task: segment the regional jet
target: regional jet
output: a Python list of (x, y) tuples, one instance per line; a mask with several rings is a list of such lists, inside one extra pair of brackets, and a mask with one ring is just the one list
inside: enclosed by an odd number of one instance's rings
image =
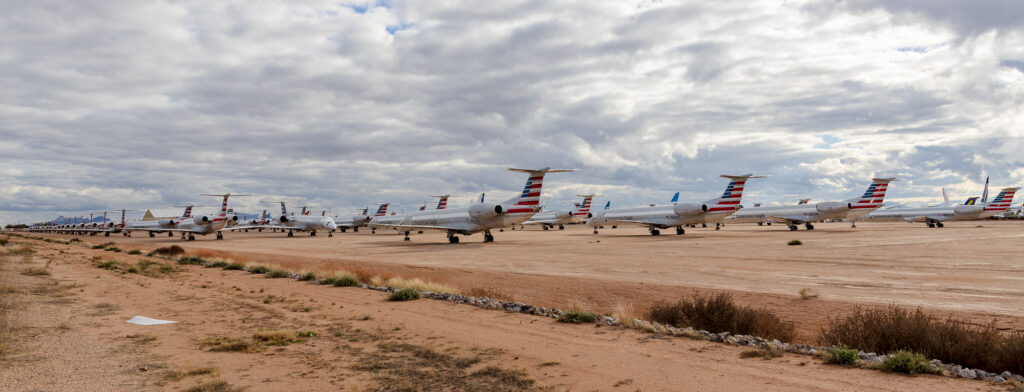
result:
[[(123, 229), (127, 234), (133, 231), (147, 231), (150, 237), (154, 237), (156, 233), (168, 232), (170, 237), (174, 232), (181, 233), (182, 239), (195, 240), (195, 234), (204, 235), (215, 233), (217, 241), (223, 239), (223, 232), (229, 220), (238, 220), (237, 216), (228, 217), (227, 212), (228, 200), (231, 194), (216, 195), (212, 194), (203, 194), (203, 196), (223, 197), (221, 211), (214, 217), (203, 215), (191, 216), (192, 205), (187, 207), (182, 217), (174, 219), (163, 219), (155, 221), (142, 221), (128, 222)], [(249, 196), (247, 195), (234, 195), (238, 196)]]
[(275, 219), (271, 219), (267, 224), (256, 226), (244, 226), (230, 228), (234, 230), (256, 228), (266, 228), (279, 229), (283, 231), (287, 230), (287, 237), (293, 237), (293, 231), (309, 232), (311, 236), (316, 236), (318, 230), (324, 230), (328, 231), (328, 237), (333, 237), (333, 232), (338, 228), (333, 218), (325, 215), (317, 216), (308, 215), (308, 212), (304, 206), (300, 215), (288, 215), (285, 201), (268, 202), (264, 201), (261, 203), (280, 203), (281, 209), (281, 215)]
[(963, 205), (889, 209), (875, 211), (860, 218), (858, 220), (873, 221), (890, 221), (923, 222), (929, 227), (945, 227), (943, 222), (953, 221), (981, 220), (1008, 211), (1015, 193), (1019, 188), (1012, 187), (1002, 189), (998, 195), (990, 202), (976, 202), (977, 197), (969, 198)]
[(592, 194), (585, 195), (576, 195), (583, 198), (582, 203), (576, 204), (576, 208), (568, 211), (561, 210), (543, 211), (539, 212), (526, 221), (521, 224), (521, 226), (533, 224), (538, 224), (542, 226), (543, 230), (548, 230), (554, 226), (558, 226), (559, 230), (564, 230), (564, 224), (577, 223), (591, 216), (590, 211), (592, 199), (598, 195)]
[(404, 240), (409, 240), (409, 234), (413, 231), (432, 230), (446, 232), (449, 242), (453, 244), (459, 243), (459, 235), (469, 235), (480, 232), (484, 232), (484, 242), (494, 242), (491, 230), (524, 222), (538, 212), (543, 179), (546, 173), (568, 172), (573, 170), (562, 169), (554, 170), (546, 168), (536, 170), (509, 168), (510, 171), (521, 172), (529, 175), (522, 193), (518, 196), (499, 204), (477, 203), (465, 208), (450, 208), (435, 210), (416, 211), (407, 214), (376, 217), (368, 223), (371, 228), (392, 228), (405, 234)]
[(807, 230), (814, 230), (813, 223), (828, 220), (850, 219), (854, 220), (882, 206), (889, 182), (897, 180), (893, 178), (873, 178), (872, 183), (860, 197), (843, 201), (800, 204), (787, 206), (773, 206), (744, 208), (728, 218), (728, 223), (756, 223), (768, 221), (786, 224), (790, 230), (797, 230), (797, 225), (804, 224)]
[(685, 233), (683, 225), (714, 223), (718, 224), (722, 219), (732, 214), (741, 208), (740, 203), (745, 183), (748, 179), (764, 177), (748, 174), (738, 176), (728, 175), (720, 176), (731, 180), (722, 196), (702, 203), (677, 203), (669, 205), (660, 205), (630, 208), (608, 209), (596, 213), (587, 223), (594, 228), (593, 234), (598, 234), (598, 227), (608, 224), (620, 225), (629, 224), (647, 226), (652, 236), (660, 235), (660, 229), (675, 227), (677, 236)]

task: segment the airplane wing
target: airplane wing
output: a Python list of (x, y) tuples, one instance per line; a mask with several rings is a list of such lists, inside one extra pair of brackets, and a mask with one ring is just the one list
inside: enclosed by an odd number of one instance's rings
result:
[(904, 219), (912, 222), (928, 222), (930, 221), (935, 222), (939, 222), (944, 221), (948, 219), (948, 217), (941, 216), (937, 215), (923, 215), (911, 217), (909, 216)]
[(779, 215), (777, 216), (766, 216), (766, 219), (770, 220), (776, 223), (787, 224), (793, 224), (795, 225), (807, 223), (808, 221), (805, 216), (801, 215), (792, 215), (788, 216), (784, 215)]
[(219, 230), (217, 231), (228, 231), (243, 230), (250, 229), (269, 228), (273, 228), (276, 226), (256, 225), (237, 226), (226, 227)]

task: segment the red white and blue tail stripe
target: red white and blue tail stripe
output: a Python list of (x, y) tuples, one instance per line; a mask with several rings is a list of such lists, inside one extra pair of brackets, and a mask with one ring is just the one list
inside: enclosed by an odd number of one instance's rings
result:
[(853, 209), (876, 209), (882, 206), (889, 183), (896, 180), (895, 178), (873, 178), (872, 183), (861, 197), (850, 200)]
[(991, 202), (986, 204), (984, 210), (987, 211), (995, 211), (999, 212), (1008, 210), (1011, 205), (1015, 193), (1018, 188), (1004, 188)]
[(386, 214), (389, 203), (382, 203), (377, 210), (374, 216), (378, 217), (381, 216), (385, 216)]
[(752, 174), (739, 175), (741, 176), (725, 175), (719, 177), (728, 178), (731, 180), (720, 198), (710, 200), (706, 202), (708, 206), (707, 212), (712, 212), (733, 211), (739, 209), (746, 181), (751, 178), (765, 178), (762, 176), (755, 176)]
[(584, 198), (581, 204), (578, 205), (576, 210), (572, 215), (583, 216), (587, 216), (590, 212), (592, 204), (592, 200), (595, 195), (576, 195)]
[(553, 170), (548, 167), (540, 170), (519, 169), (511, 168), (508, 170), (528, 173), (529, 176), (522, 192), (518, 197), (509, 200), (502, 204), (506, 205), (511, 204), (506, 210), (507, 214), (526, 213), (536, 213), (539, 209), (539, 203), (544, 177), (546, 173), (555, 172), (567, 172), (573, 170), (560, 169), (562, 170)]

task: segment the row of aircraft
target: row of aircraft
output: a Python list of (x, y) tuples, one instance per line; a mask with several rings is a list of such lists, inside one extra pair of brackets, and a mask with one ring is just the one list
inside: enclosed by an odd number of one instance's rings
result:
[(436, 209), (427, 209), (424, 204), (418, 211), (388, 214), (388, 203), (382, 203), (371, 217), (368, 207), (359, 214), (351, 216), (310, 216), (304, 208), (300, 215), (288, 214), (285, 202), (280, 202), (281, 214), (276, 218), (264, 211), (258, 219), (243, 222), (228, 211), (229, 194), (209, 195), (223, 198), (220, 212), (215, 216), (192, 215), (192, 206), (187, 206), (182, 217), (147, 221), (124, 222), (124, 209), (120, 225), (104, 219), (102, 224), (57, 224), (33, 226), (32, 231), (74, 232), (109, 235), (120, 231), (127, 236), (136, 231), (145, 231), (152, 237), (159, 233), (180, 234), (183, 239), (194, 240), (196, 235), (215, 234), (217, 239), (222, 239), (224, 231), (275, 229), (287, 232), (290, 238), (294, 231), (308, 232), (314, 237), (318, 230), (327, 231), (330, 238), (334, 231), (358, 230), (362, 227), (396, 230), (408, 240), (413, 232), (435, 231), (446, 233), (449, 243), (459, 243), (459, 237), (482, 233), (484, 242), (494, 242), (493, 230), (526, 225), (539, 225), (545, 230), (575, 223), (584, 223), (592, 227), (595, 236), (603, 226), (634, 225), (648, 228), (651, 235), (658, 236), (663, 229), (675, 228), (677, 235), (685, 234), (685, 228), (714, 224), (716, 229), (727, 223), (782, 224), (794, 231), (802, 224), (808, 230), (814, 230), (814, 223), (828, 221), (850, 221), (855, 228), (857, 221), (893, 221), (924, 222), (930, 227), (943, 227), (943, 222), (954, 220), (975, 220), (984, 219), (1008, 211), (1017, 188), (1004, 188), (990, 203), (987, 199), (988, 183), (981, 201), (973, 197), (961, 205), (950, 205), (947, 198), (943, 205), (915, 208), (881, 208), (889, 185), (896, 178), (874, 178), (863, 194), (847, 200), (810, 203), (805, 198), (795, 205), (742, 207), (741, 202), (744, 189), (748, 180), (764, 177), (751, 174), (720, 176), (730, 180), (721, 196), (701, 202), (678, 203), (678, 192), (669, 204), (622, 208), (610, 208), (610, 201), (602, 211), (590, 210), (596, 194), (580, 194), (583, 199), (574, 209), (542, 211), (540, 204), (543, 181), (546, 174), (573, 171), (566, 169), (508, 169), (527, 174), (526, 184), (519, 195), (500, 203), (486, 203), (482, 194), (478, 201), (466, 207), (447, 208), (448, 195), (440, 195)]

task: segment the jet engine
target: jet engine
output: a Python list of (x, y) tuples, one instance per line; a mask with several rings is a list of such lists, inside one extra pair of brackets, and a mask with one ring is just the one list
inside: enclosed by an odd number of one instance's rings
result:
[(980, 213), (984, 210), (984, 206), (980, 205), (955, 205), (954, 208), (954, 216), (971, 216), (976, 215)]
[(703, 204), (693, 203), (680, 203), (673, 206), (673, 212), (678, 215), (683, 216), (692, 216), (700, 214), (706, 212), (708, 209), (707, 205)]
[(815, 207), (818, 212), (825, 213), (835, 213), (840, 212), (847, 211), (852, 209), (852, 203), (844, 202), (821, 202), (823, 203), (818, 203)]
[(193, 218), (194, 223), (198, 225), (200, 225), (208, 223), (211, 220), (206, 216), (201, 215)]
[(469, 209), (469, 214), (472, 218), (483, 219), (491, 218), (500, 215), (503, 211), (502, 205), (497, 205), (482, 203), (472, 205)]
[(162, 226), (168, 226), (173, 225), (175, 224), (174, 220), (170, 219), (163, 219), (158, 221), (158, 224)]
[(287, 223), (289, 220), (287, 216), (283, 215), (279, 217), (279, 221), (282, 223)]
[(565, 211), (559, 211), (555, 213), (557, 219), (563, 219), (571, 216), (571, 212)]

